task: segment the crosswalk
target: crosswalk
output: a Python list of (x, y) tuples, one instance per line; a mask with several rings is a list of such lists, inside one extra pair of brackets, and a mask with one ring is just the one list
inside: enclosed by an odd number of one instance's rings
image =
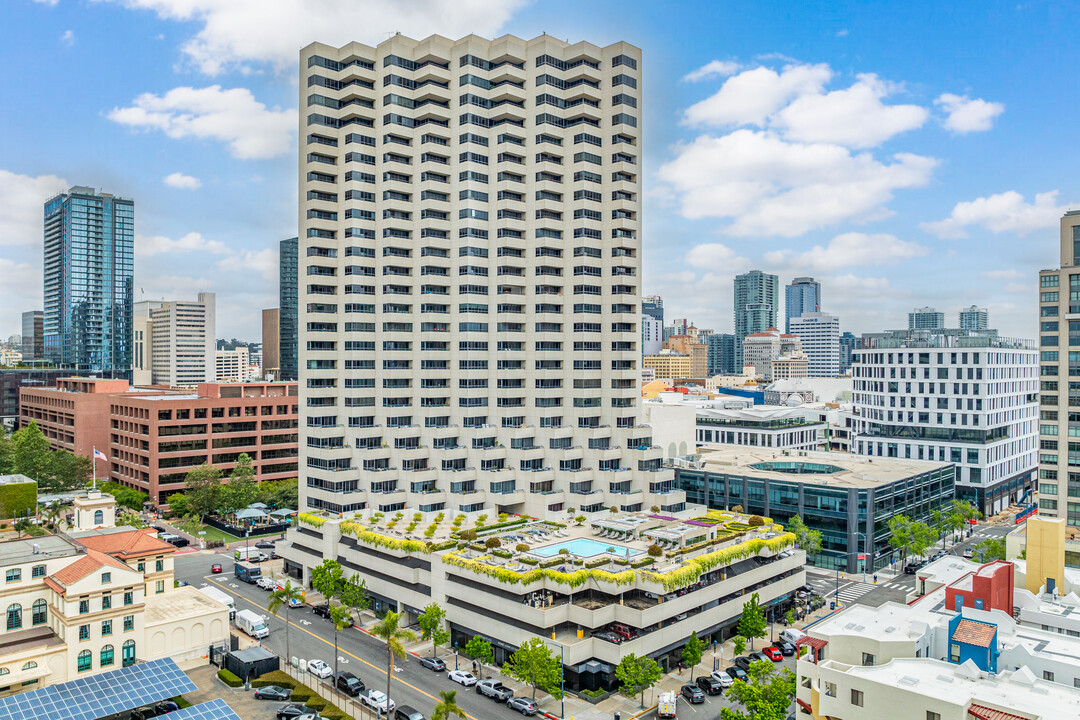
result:
[[(875, 588), (874, 584), (869, 584), (857, 582), (853, 582), (846, 585), (841, 585), (838, 595), (839, 599), (842, 604), (849, 604), (854, 602), (861, 597)], [(834, 590), (833, 597), (837, 596)]]

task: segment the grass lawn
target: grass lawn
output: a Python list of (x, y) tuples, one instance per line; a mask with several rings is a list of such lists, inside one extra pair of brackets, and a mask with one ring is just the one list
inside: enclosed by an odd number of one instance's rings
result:
[[(245, 539), (237, 537), (214, 527), (208, 526), (203, 526), (203, 530), (205, 531), (205, 535), (198, 536), (207, 541), (222, 541), (230, 543)], [(268, 535), (252, 535), (251, 538), (256, 539), (266, 537), (277, 537), (281, 534), (275, 532)]]

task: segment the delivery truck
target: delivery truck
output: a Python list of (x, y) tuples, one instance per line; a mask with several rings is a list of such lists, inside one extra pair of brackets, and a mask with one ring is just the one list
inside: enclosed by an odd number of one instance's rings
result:
[(261, 576), (261, 568), (256, 564), (247, 562), (237, 561), (234, 566), (234, 573), (237, 580), (251, 584), (255, 584)]
[(238, 561), (263, 562), (271, 559), (257, 547), (251, 547), (243, 546), (234, 549), (234, 559)]
[(222, 603), (229, 608), (229, 616), (231, 620), (235, 617), (236, 612), (234, 600), (231, 596), (217, 588), (212, 586), (198, 588), (198, 590), (210, 598)]
[(657, 718), (676, 718), (677, 697), (676, 693), (672, 691), (658, 693), (657, 704)]
[(236, 626), (252, 637), (260, 640), (268, 637), (269, 631), (262, 617), (251, 610), (242, 610), (236, 614), (235, 621)]

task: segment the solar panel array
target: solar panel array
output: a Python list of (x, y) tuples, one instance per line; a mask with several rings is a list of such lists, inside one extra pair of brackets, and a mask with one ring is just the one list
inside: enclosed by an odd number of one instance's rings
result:
[(241, 720), (238, 716), (226, 703), (223, 699), (218, 698), (204, 703), (175, 711), (167, 715), (168, 720)]
[(195, 685), (170, 657), (156, 660), (98, 674), (0, 699), (0, 718), (7, 720), (94, 720), (154, 703), (197, 689)]

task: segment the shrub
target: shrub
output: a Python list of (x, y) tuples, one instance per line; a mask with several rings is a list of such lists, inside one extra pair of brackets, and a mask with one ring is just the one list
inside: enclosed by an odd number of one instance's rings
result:
[(243, 681), (236, 675), (230, 671), (224, 668), (223, 668), (218, 671), (217, 675), (220, 680), (230, 687), (239, 687), (243, 685)]
[(516, 544), (515, 550), (519, 552), (527, 552), (531, 549), (529, 545), (522, 543)]
[(503, 523), (501, 522), (506, 522), (509, 516), (508, 513), (503, 512), (498, 515), (498, 522)]
[(292, 702), (307, 704), (308, 701), (312, 699), (313, 695), (310, 691), (305, 688), (296, 688), (291, 693), (289, 699)]
[(417, 512), (413, 514), (413, 521), (415, 522), (419, 522), (423, 520), (423, 516), (421, 512)]
[(662, 548), (659, 545), (653, 544), (648, 547), (648, 555), (655, 558), (661, 556), (663, 552)]
[(595, 698), (605, 695), (607, 691), (598, 688), (591, 690), (584, 690), (580, 691), (580, 694)]
[(496, 537), (490, 537), (485, 540), (485, 547), (490, 549), (501, 547), (502, 544), (500, 539)]
[(652, 513), (656, 514), (660, 512), (661, 508), (657, 505), (653, 505), (650, 509)]
[(416, 527), (416, 523), (412, 521), (406, 528), (406, 532), (410, 533), (414, 531)]
[(502, 558), (507, 559), (512, 558), (513, 554), (509, 551), (498, 549), (492, 550), (492, 555)]
[(763, 518), (757, 515), (749, 517), (747, 524), (751, 527), (759, 527), (765, 524)]
[(520, 563), (533, 566), (537, 565), (539, 561), (533, 558), (523, 557), (525, 558), (519, 558)]
[(561, 555), (565, 556), (569, 555), (569, 550), (565, 548), (559, 550), (559, 555)]
[(276, 670), (264, 674), (255, 679), (252, 683), (253, 687), (263, 687), (269, 685), (276, 685), (294, 689), (299, 684), (290, 675), (280, 670)]
[(485, 525), (487, 520), (487, 514), (480, 514), (476, 519), (475, 524), (479, 527)]
[(307, 706), (313, 709), (321, 712), (329, 705), (328, 701), (317, 695), (313, 695), (306, 703)]
[(474, 530), (467, 530), (460, 533), (461, 539), (467, 542), (471, 542), (476, 540), (477, 536), (477, 532)]

